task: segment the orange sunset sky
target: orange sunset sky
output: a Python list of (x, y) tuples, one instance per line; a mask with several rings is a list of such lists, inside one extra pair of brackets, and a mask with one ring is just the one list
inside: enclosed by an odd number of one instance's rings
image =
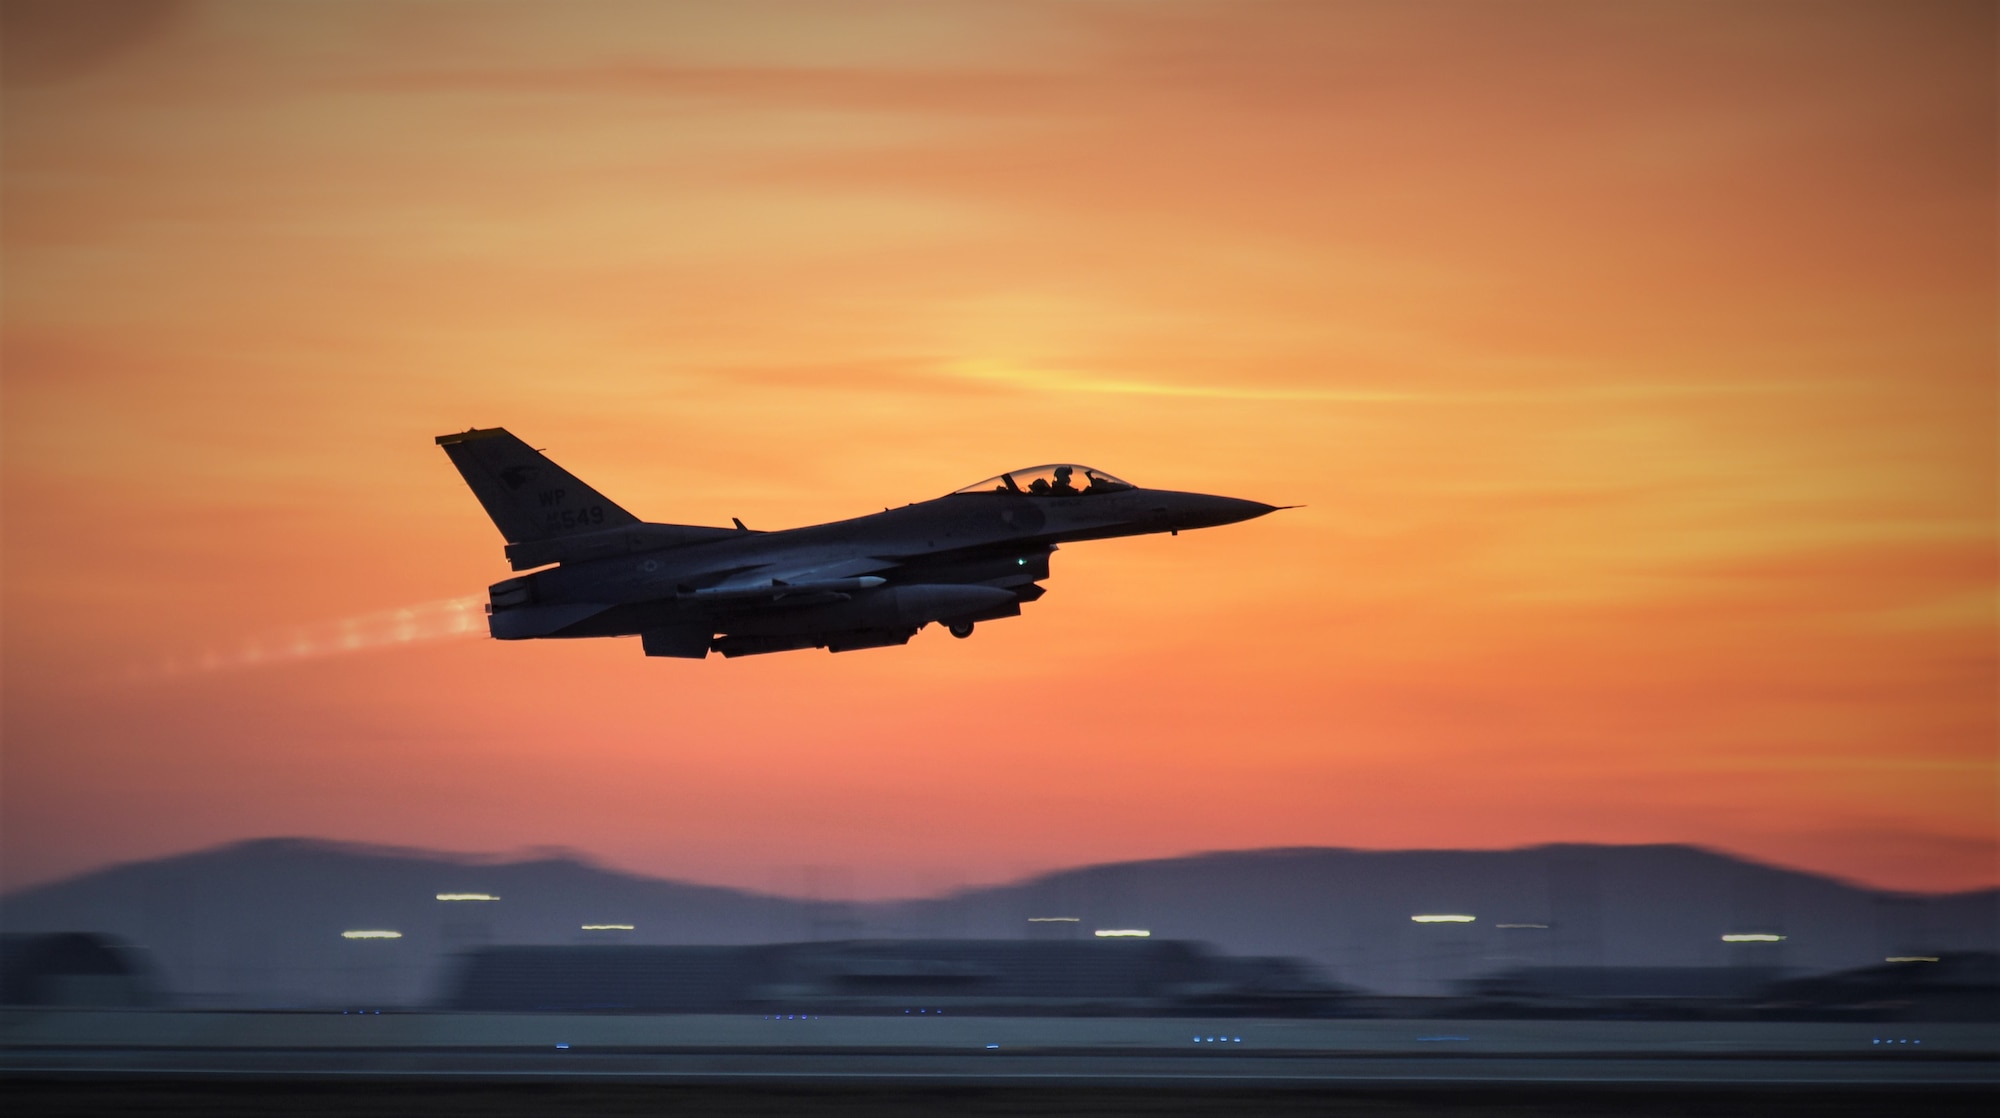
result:
[[(810, 866), (856, 897), (912, 895), (1094, 861), (1260, 846), (1503, 847), (1552, 841), (1693, 842), (1882, 886), (1935, 891), (1996, 885), (1996, 8), (1986, 3), (487, 3), (6, 3), (4, 33), (4, 885), (244, 838), (293, 834), (481, 852), (560, 844), (633, 871), (793, 892)], [(649, 662), (633, 640), (498, 643), (436, 621), (507, 573), (500, 540), (431, 437), (504, 424), (645, 519), (776, 528), (874, 512), (1034, 462), (1081, 461), (1143, 484), (1307, 506), (1219, 530), (1065, 546), (1044, 600), (960, 643), (931, 627), (902, 649)]]

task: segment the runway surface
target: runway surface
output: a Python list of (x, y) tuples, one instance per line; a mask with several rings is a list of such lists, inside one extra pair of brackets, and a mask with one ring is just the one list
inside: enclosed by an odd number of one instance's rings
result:
[(558, 1055), (501, 1051), (404, 1053), (359, 1050), (337, 1053), (253, 1049), (227, 1053), (166, 1049), (138, 1051), (18, 1051), (9, 1053), (4, 1071), (9, 1075), (232, 1079), (588, 1082), (838, 1085), (849, 1084), (928, 1084), (1078, 1086), (1368, 1087), (1375, 1089), (1455, 1087), (1664, 1087), (1801, 1088), (1876, 1087), (1972, 1089), (2000, 1087), (1993, 1063), (1961, 1060), (1885, 1061), (1683, 1058), (1369, 1058), (1306, 1056), (1195, 1058), (1159, 1055), (1042, 1054), (1007, 1057), (910, 1053), (700, 1053), (646, 1052)]
[(2000, 1088), (2000, 1027), (1987, 1024), (1878, 1025), (1861, 1023), (938, 1017), (687, 1016), (411, 1013), (10, 1010), (0, 1015), (0, 1075), (22, 1077), (306, 1081), (504, 1082), (765, 1085), (1185, 1086), (1206, 1088), (1337, 1087), (1393, 1090), (1423, 1088), (1876, 1088), (1962, 1091)]

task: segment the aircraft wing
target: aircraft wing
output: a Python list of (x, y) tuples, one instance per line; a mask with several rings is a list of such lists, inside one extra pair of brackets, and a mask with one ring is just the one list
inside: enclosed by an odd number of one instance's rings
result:
[(829, 593), (847, 593), (882, 585), (887, 580), (881, 575), (899, 565), (895, 560), (866, 556), (853, 556), (832, 562), (806, 560), (773, 562), (737, 572), (718, 584), (682, 593), (680, 597), (686, 600), (724, 602), (774, 601), (799, 595)]

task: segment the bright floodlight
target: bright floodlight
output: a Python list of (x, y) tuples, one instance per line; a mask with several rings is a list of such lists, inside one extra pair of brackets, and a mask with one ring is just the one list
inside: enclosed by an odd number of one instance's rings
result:
[(478, 893), (438, 893), (435, 900), (447, 902), (474, 901), (495, 901), (502, 899), (497, 895)]
[(342, 937), (348, 939), (398, 939), (403, 937), (401, 932), (389, 930), (350, 930), (341, 933)]
[(1066, 916), (1046, 916), (1044, 917), (1033, 917), (1027, 918), (1027, 922), (1034, 923), (1079, 923), (1081, 918)]
[(587, 924), (580, 926), (581, 930), (588, 931), (628, 931), (636, 929), (634, 924)]
[(1476, 920), (1476, 916), (1459, 914), (1421, 914), (1410, 916), (1411, 921), (1422, 923), (1470, 923)]
[(1150, 930), (1140, 929), (1101, 929), (1094, 932), (1095, 936), (1101, 938), (1142, 938), (1151, 936)]
[(1782, 935), (1759, 933), (1748, 933), (1746, 934), (1725, 934), (1720, 937), (1723, 942), (1779, 942), (1787, 938)]

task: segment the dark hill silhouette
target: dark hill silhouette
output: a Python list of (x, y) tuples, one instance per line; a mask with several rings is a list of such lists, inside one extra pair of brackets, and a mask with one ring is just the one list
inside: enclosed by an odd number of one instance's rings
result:
[[(1871, 890), (1824, 877), (1682, 845), (1611, 846), (1560, 844), (1503, 851), (1369, 851), (1315, 848), (1234, 852), (1080, 868), (1013, 885), (899, 906), (896, 914), (911, 933), (994, 935), (1034, 915), (1080, 915), (1079, 927), (1144, 927), (1158, 934), (1207, 940), (1238, 953), (1310, 957), (1349, 983), (1395, 993), (1437, 989), (1438, 983), (1515, 965), (1697, 966), (1772, 965), (1823, 971), (1880, 962), (1887, 955), (1984, 948), (1995, 944), (2000, 890), (1931, 897)], [(1724, 943), (1723, 934), (1783, 934), (1780, 943)], [(1412, 915), (1477, 916), (1471, 924), (1415, 923)]]
[[(169, 989), (195, 1003), (282, 1005), (413, 1001), (434, 989), (438, 963), (453, 950), (477, 943), (748, 943), (855, 937), (1086, 935), (1100, 928), (1145, 928), (1157, 936), (1206, 941), (1229, 953), (1296, 956), (1312, 960), (1346, 983), (1391, 993), (1438, 992), (1455, 979), (1523, 965), (1776, 965), (1817, 972), (1879, 963), (1885, 956), (1993, 948), (1999, 941), (2000, 889), (1935, 897), (1888, 893), (1686, 846), (1555, 845), (1504, 851), (1366, 851), (1312, 848), (1219, 853), (1071, 869), (1012, 884), (915, 901), (837, 905), (668, 881), (610, 870), (558, 851), (519, 862), (302, 839), (266, 839), (103, 870), (0, 897), (0, 927), (11, 932), (88, 930), (119, 935), (149, 950)], [(400, 940), (345, 941), (342, 930), (399, 930)], [(438, 902), (441, 892), (480, 892), (501, 896), (496, 902)], [(1778, 943), (1724, 943), (1732, 932), (1784, 935)], [(1422, 914), (1472, 914), (1473, 923), (1415, 923)], [(632, 924), (631, 932), (584, 932), (583, 924)], [(1029, 923), (1030, 917), (1076, 917), (1076, 923)]]
[[(121, 935), (149, 950), (174, 991), (231, 1005), (245, 998), (264, 1004), (367, 1000), (406, 1000), (426, 986), (441, 954), (477, 943), (568, 943), (582, 938), (581, 924), (627, 923), (643, 930), (644, 942), (735, 943), (798, 937), (804, 904), (791, 900), (619, 873), (561, 852), (513, 862), (408, 849), (286, 838), (251, 841), (175, 857), (118, 866), (0, 897), (0, 925), (9, 931), (92, 930)], [(343, 940), (343, 930), (401, 931), (398, 942)], [(493, 894), (500, 901), (441, 903), (435, 895), (448, 892)]]

